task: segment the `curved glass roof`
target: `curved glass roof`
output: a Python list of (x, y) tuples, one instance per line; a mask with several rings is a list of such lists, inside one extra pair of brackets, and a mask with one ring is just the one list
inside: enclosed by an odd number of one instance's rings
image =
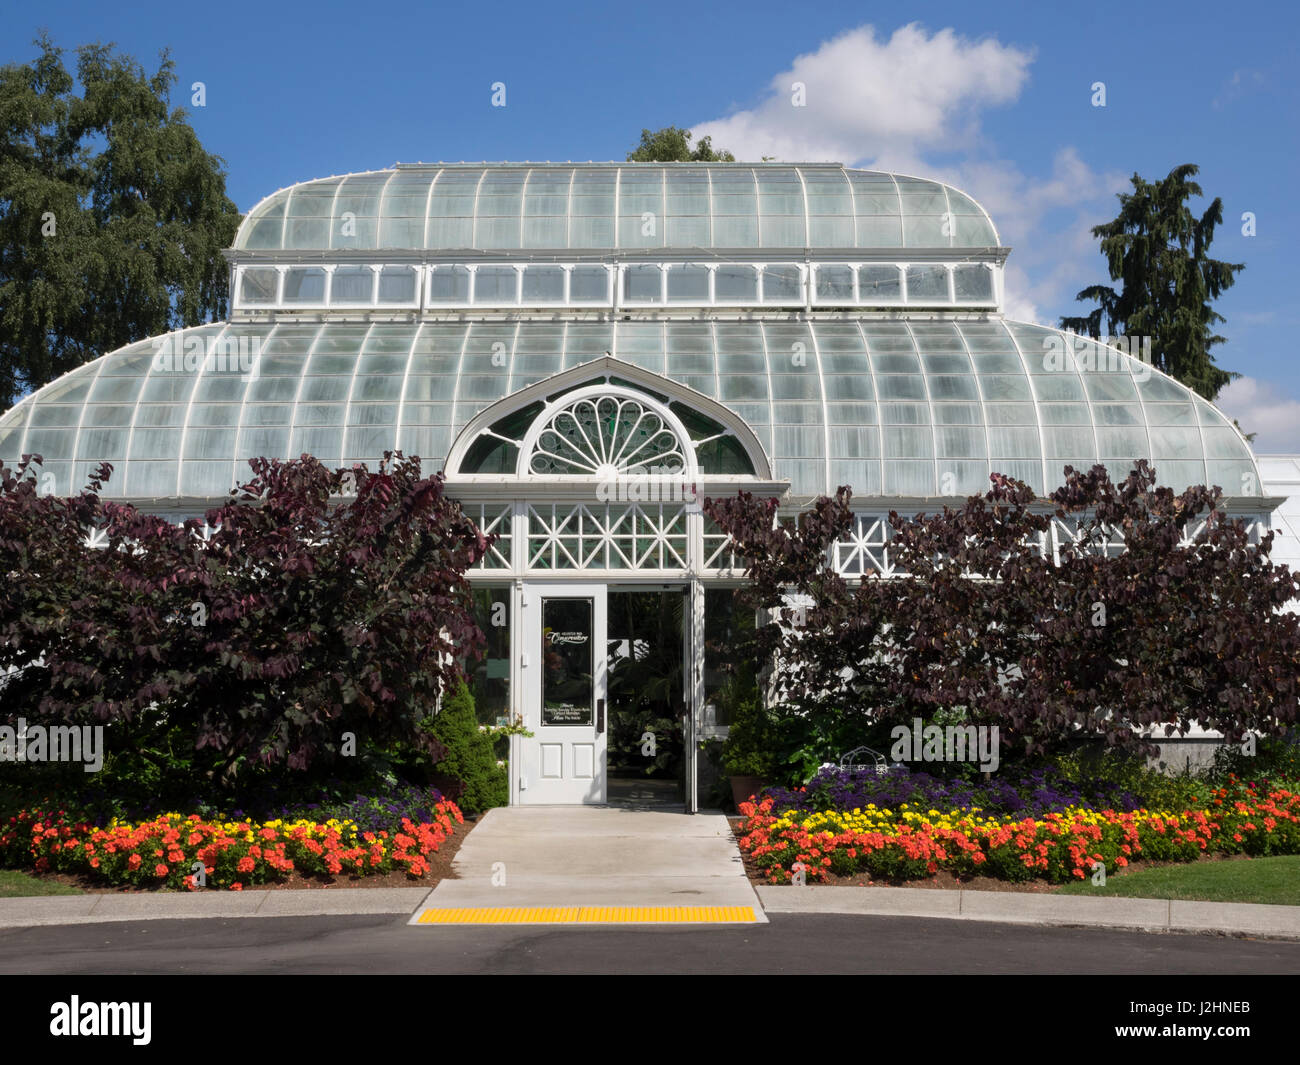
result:
[(421, 165), (308, 181), (276, 192), (253, 207), (234, 241), (236, 251), (649, 249), (826, 248), (980, 248), (997, 246), (1000, 240), (987, 212), (964, 193), (938, 182), (887, 173), (850, 169), (838, 164), (680, 164), (612, 163), (579, 165), (550, 163)]
[(1223, 414), (1175, 381), (1124, 354), (1046, 327), (994, 319), (981, 321), (519, 321), (209, 325), (128, 346), (72, 371), (0, 416), (0, 459), (12, 466), (23, 452), (42, 454), (58, 495), (79, 489), (99, 460), (116, 467), (106, 494), (121, 497), (220, 497), (249, 474), (247, 458), (313, 454), (328, 465), (376, 462), (386, 448), (422, 456), (428, 469), (441, 468), (455, 435), (479, 410), (538, 381), (606, 354), (677, 382), (724, 404), (751, 426), (795, 495), (812, 495), (849, 483), (857, 496), (960, 496), (986, 490), (991, 471), (1016, 476), (1043, 493), (1059, 485), (1065, 464), (1087, 469), (1099, 461), (1121, 476), (1138, 457), (1152, 461), (1161, 482), (1178, 490), (1195, 483), (1219, 484), (1229, 496), (1260, 496), (1260, 474), (1247, 444)]

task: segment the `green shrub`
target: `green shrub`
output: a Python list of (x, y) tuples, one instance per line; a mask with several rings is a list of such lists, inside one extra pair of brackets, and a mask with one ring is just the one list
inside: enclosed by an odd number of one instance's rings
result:
[(749, 776), (770, 779), (777, 767), (777, 725), (774, 717), (762, 704), (761, 696), (756, 689), (738, 697), (732, 705), (728, 737), (723, 746), (722, 755), (722, 766), (729, 776)]
[(436, 774), (460, 782), (461, 788), (454, 800), (465, 813), (476, 814), (491, 808), (508, 804), (508, 773), (498, 765), (492, 738), (485, 732), (480, 731), (473, 698), (467, 685), (462, 682), (444, 702), (440, 711), (428, 723), (428, 729), (447, 749), (447, 754), (435, 767)]
[(1300, 730), (1293, 730), (1288, 735), (1280, 737), (1261, 736), (1256, 739), (1254, 753), (1248, 755), (1240, 744), (1225, 744), (1216, 751), (1211, 776), (1216, 783), (1225, 784), (1232, 775), (1241, 779), (1272, 779), (1282, 781), (1300, 781)]

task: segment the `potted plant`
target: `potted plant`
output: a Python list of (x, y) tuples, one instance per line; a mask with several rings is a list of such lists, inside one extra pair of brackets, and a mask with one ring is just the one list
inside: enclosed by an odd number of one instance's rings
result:
[(759, 691), (755, 688), (735, 698), (730, 707), (729, 733), (722, 750), (722, 765), (731, 782), (733, 798), (737, 806), (759, 792), (770, 782), (777, 765), (776, 745), (778, 740), (775, 718), (763, 705)]

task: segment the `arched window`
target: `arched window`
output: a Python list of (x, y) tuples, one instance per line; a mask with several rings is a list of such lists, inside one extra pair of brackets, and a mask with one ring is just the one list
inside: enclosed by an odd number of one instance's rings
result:
[(528, 472), (541, 475), (610, 476), (620, 474), (681, 474), (688, 468), (687, 445), (665, 418), (637, 399), (608, 394), (587, 396), (569, 403), (551, 415), (537, 434), (529, 455)]

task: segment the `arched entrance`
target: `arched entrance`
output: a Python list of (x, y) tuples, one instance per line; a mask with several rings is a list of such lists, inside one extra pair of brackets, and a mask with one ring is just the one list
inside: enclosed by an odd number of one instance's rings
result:
[(471, 576), (475, 582), (509, 591), (509, 663), (509, 715), (533, 735), (515, 737), (511, 757), (511, 802), (533, 804), (602, 804), (629, 793), (628, 780), (678, 781), (671, 790), (690, 811), (698, 807), (695, 755), (702, 703), (704, 582), (718, 579), (718, 543), (707, 535), (701, 499), (746, 489), (781, 496), (787, 484), (772, 480), (768, 456), (743, 421), (717, 402), (630, 364), (606, 357), (535, 384), (479, 413), (457, 437), (447, 463), (448, 490), (510, 540), (509, 554)]

